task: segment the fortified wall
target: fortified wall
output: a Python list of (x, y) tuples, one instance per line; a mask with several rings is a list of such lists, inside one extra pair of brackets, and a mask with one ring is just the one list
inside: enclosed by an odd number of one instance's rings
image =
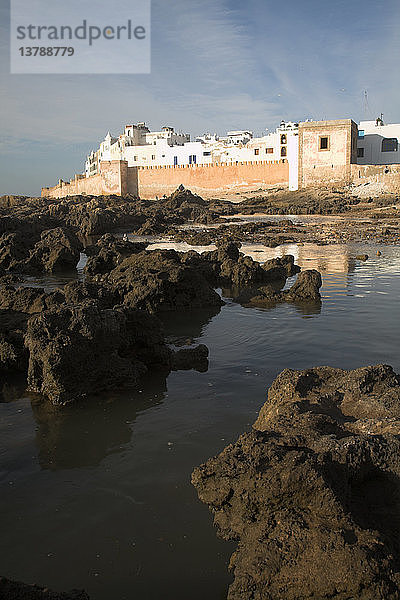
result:
[(107, 195), (117, 195), (124, 196), (128, 194), (138, 196), (138, 187), (137, 176), (133, 173), (128, 174), (128, 165), (127, 161), (117, 161), (102, 161), (100, 164), (100, 173), (87, 178), (83, 175), (77, 175), (67, 183), (62, 180), (55, 186), (42, 188), (41, 193), (42, 197), (59, 199), (75, 195), (90, 195), (94, 196)]
[(276, 161), (241, 162), (230, 165), (222, 164), (155, 167), (128, 167), (127, 161), (118, 161), (104, 161), (100, 163), (100, 173), (91, 177), (77, 176), (69, 182), (60, 181), (58, 185), (50, 188), (42, 188), (42, 197), (55, 198), (62, 198), (75, 195), (103, 195), (112, 194), (124, 196), (128, 194), (139, 196), (144, 199), (149, 199), (171, 194), (181, 184), (205, 198), (217, 195), (233, 195), (239, 192), (266, 189), (271, 186), (276, 185), (288, 186), (289, 178), (289, 165), (286, 160)]
[[(400, 164), (385, 165), (351, 165), (351, 183), (358, 186), (362, 185), (366, 186), (373, 184), (379, 184), (380, 191), (384, 193), (400, 195)], [(376, 192), (375, 190), (371, 192), (371, 196), (375, 196)], [(367, 186), (366, 191), (368, 191)]]
[[(142, 167), (129, 167), (127, 161), (101, 161), (99, 174), (88, 177), (77, 175), (69, 182), (60, 181), (55, 187), (42, 189), (42, 197), (53, 198), (62, 198), (75, 195), (132, 195), (147, 199), (169, 195), (182, 184), (204, 198), (219, 197), (231, 197), (244, 192), (265, 191), (276, 185), (289, 188), (289, 168), (291, 168), (291, 190), (293, 183), (293, 176), (297, 170), (297, 162), (289, 164), (286, 158), (278, 161), (255, 161), (201, 165)], [(375, 192), (371, 186), (371, 194), (382, 193), (400, 194), (400, 165), (357, 165), (357, 143), (358, 131), (356, 123), (350, 119), (332, 121), (303, 122), (299, 124), (298, 167), (298, 190), (320, 185), (345, 186), (352, 184), (357, 186), (374, 183), (379, 185)]]

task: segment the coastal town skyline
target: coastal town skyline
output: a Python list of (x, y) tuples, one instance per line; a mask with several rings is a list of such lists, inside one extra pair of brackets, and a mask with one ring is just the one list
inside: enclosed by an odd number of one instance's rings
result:
[[(204, 2), (200, 7), (192, 0), (167, 5), (159, 0), (152, 2), (152, 71), (150, 75), (10, 75), (8, 44), (9, 13), (6, 6), (1, 7), (2, 54), (1, 63), (1, 94), (3, 110), (1, 156), (1, 175), (4, 193), (38, 194), (41, 186), (62, 171), (72, 175), (79, 170), (81, 159), (109, 129), (117, 131), (121, 123), (142, 118), (157, 128), (172, 121), (193, 135), (209, 130), (221, 134), (230, 129), (251, 128), (257, 135), (265, 128), (274, 129), (281, 119), (332, 119), (350, 117), (357, 121), (374, 118), (383, 111), (386, 122), (398, 122), (399, 80), (397, 61), (400, 44), (396, 28), (400, 14), (399, 5), (392, 0), (382, 0), (373, 4), (340, 2), (324, 7), (313, 0), (301, 3), (290, 1), (283, 6), (270, 2), (252, 0), (244, 6), (236, 1)], [(20, 172), (21, 161), (24, 165), (25, 177), (21, 181)]]

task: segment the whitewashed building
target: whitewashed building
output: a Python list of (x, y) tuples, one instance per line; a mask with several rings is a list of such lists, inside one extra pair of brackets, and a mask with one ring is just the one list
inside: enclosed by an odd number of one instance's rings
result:
[(273, 132), (260, 137), (253, 137), (253, 133), (247, 130), (229, 131), (225, 137), (208, 134), (197, 137), (195, 141), (190, 141), (190, 134), (176, 133), (173, 127), (167, 126), (156, 132), (151, 132), (144, 122), (126, 126), (123, 134), (113, 137), (109, 132), (100, 145), (99, 149), (90, 153), (85, 161), (85, 173), (87, 177), (98, 173), (100, 161), (117, 160), (127, 160), (129, 166), (151, 167), (166, 166), (204, 165), (214, 163), (234, 164), (236, 162), (270, 162), (284, 160), (289, 162), (292, 183), (297, 182), (298, 144), (298, 123), (282, 121), (279, 127)]
[(400, 124), (385, 124), (382, 117), (372, 121), (361, 121), (358, 130), (357, 157), (357, 163), (361, 165), (379, 165), (400, 164)]

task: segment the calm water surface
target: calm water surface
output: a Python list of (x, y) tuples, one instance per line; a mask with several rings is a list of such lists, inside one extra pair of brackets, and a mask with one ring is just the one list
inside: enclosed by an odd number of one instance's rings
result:
[[(210, 365), (207, 373), (187, 372), (172, 373), (168, 378), (153, 373), (137, 392), (109, 393), (81, 405), (58, 410), (29, 397), (19, 383), (9, 382), (3, 386), (3, 401), (0, 405), (0, 447), (1, 573), (10, 577), (43, 584), (56, 589), (85, 588), (93, 600), (125, 599), (168, 600), (222, 600), (231, 579), (226, 566), (234, 545), (217, 539), (208, 509), (199, 502), (189, 480), (193, 467), (220, 451), (253, 423), (265, 399), (267, 388), (277, 374), (286, 367), (301, 368), (324, 364), (348, 368), (387, 362), (400, 372), (399, 339), (400, 247), (381, 247), (382, 256), (376, 256), (377, 246), (316, 246), (310, 244), (269, 249), (256, 245), (245, 249), (259, 260), (291, 252), (303, 268), (318, 268), (323, 274), (323, 300), (321, 308), (283, 305), (268, 310), (243, 308), (228, 300), (219, 313), (206, 310), (170, 315), (163, 320), (168, 334), (194, 338), (210, 347)], [(362, 251), (372, 256), (365, 264), (354, 259)]]

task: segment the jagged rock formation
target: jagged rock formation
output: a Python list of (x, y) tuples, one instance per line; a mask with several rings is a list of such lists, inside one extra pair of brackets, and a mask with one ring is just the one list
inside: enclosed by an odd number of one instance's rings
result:
[(237, 298), (237, 301), (247, 306), (269, 307), (281, 302), (289, 302), (297, 304), (302, 304), (304, 303), (321, 305), (321, 295), (319, 291), (322, 285), (322, 279), (320, 273), (315, 270), (307, 270), (301, 272), (292, 286), (286, 290), (278, 290), (271, 286), (261, 286), (255, 290), (246, 290), (242, 295)]
[(115, 293), (119, 294), (123, 303), (133, 308), (146, 310), (151, 313), (162, 311), (214, 306), (221, 306), (222, 300), (199, 271), (181, 261), (180, 255), (173, 250), (156, 250), (132, 255), (127, 258), (111, 271), (104, 281)]
[(296, 371), (285, 369), (269, 388), (268, 397), (251, 431), (243, 435), (220, 454), (195, 470), (192, 479), (201, 500), (209, 506), (219, 533), (223, 538), (237, 540), (238, 546), (230, 565), (235, 577), (227, 595), (230, 600), (399, 600), (400, 593), (400, 379), (389, 366), (380, 365), (349, 371), (327, 367)]
[(98, 275), (104, 275), (113, 269), (128, 256), (145, 250), (147, 243), (134, 243), (127, 240), (125, 241), (117, 238), (110, 234), (105, 234), (99, 239), (95, 245), (85, 249), (89, 257), (84, 269), (86, 275), (93, 278)]
[(157, 319), (143, 312), (134, 311), (127, 308), (101, 309), (93, 303), (73, 306), (66, 305), (57, 309), (52, 309), (31, 317), (28, 322), (25, 344), (29, 351), (28, 386), (30, 390), (44, 395), (56, 404), (67, 404), (103, 389), (136, 384), (141, 376), (146, 372), (148, 366), (170, 366), (171, 360), (170, 352), (164, 343), (160, 324)]
[(89, 600), (89, 597), (85, 591), (81, 590), (72, 590), (69, 592), (55, 592), (43, 587), (33, 584), (31, 585), (11, 580), (4, 577), (0, 577), (0, 598), (3, 600)]
[(79, 261), (82, 245), (74, 232), (63, 227), (59, 227), (52, 229), (46, 229), (38, 236), (34, 234), (30, 235), (25, 231), (19, 231), (3, 234), (0, 238), (0, 267), (12, 271), (18, 271), (22, 273), (40, 273), (45, 272), (50, 273), (74, 269)]

